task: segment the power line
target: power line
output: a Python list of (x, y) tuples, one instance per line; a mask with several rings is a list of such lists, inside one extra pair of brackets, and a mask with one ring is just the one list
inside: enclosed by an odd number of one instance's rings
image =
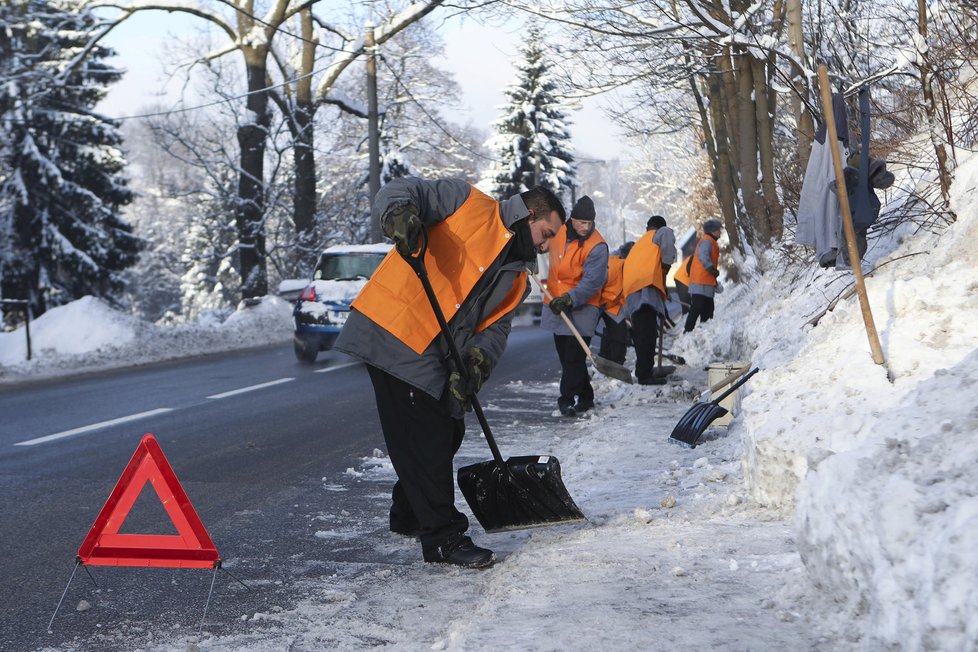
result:
[(397, 82), (408, 96), (421, 110), (435, 126), (453, 141), (467, 151), (476, 156), (485, 160), (498, 163), (499, 159), (487, 156), (473, 149), (461, 141), (447, 130), (438, 119), (431, 115), (423, 104), (412, 94), (407, 85), (403, 82), (398, 74), (383, 55), (379, 55), (381, 60), (394, 77)]

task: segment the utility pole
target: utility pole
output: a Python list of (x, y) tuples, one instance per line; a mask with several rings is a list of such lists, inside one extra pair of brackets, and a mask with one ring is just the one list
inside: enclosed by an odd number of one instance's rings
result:
[(380, 165), (379, 142), (378, 107), (376, 67), (376, 50), (373, 24), (368, 24), (366, 29), (365, 40), (367, 56), (367, 87), (368, 109), (368, 139), (369, 161), (369, 194), (371, 210), (371, 241), (376, 243), (383, 240), (379, 216), (374, 217), (372, 210), (375, 198), (380, 188)]

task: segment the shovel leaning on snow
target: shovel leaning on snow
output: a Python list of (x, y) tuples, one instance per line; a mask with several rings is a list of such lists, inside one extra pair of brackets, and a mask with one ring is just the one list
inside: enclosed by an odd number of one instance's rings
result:
[[(755, 368), (735, 382), (735, 383), (718, 397), (708, 402), (700, 401), (693, 405), (678, 422), (669, 438), (682, 446), (695, 448), (699, 438), (712, 422), (728, 413), (727, 409), (720, 407), (719, 403), (746, 383), (759, 369)], [(710, 394), (735, 379), (746, 371), (746, 367), (734, 372), (709, 389)]]
[[(560, 315), (577, 340), (587, 357), (598, 371), (603, 374), (629, 384), (634, 383), (630, 370), (624, 366), (600, 356), (594, 355), (567, 314), (560, 311)], [(553, 297), (546, 287), (534, 273), (529, 273), (549, 301), (553, 301)]]

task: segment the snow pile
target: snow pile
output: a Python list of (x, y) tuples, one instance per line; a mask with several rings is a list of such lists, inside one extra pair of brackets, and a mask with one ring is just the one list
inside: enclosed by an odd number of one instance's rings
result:
[[(83, 354), (125, 345), (134, 340), (137, 320), (120, 313), (98, 298), (86, 296), (69, 304), (50, 310), (32, 322), (30, 331), (32, 356), (67, 356)], [(13, 365), (27, 359), (27, 335), (22, 328), (15, 332), (0, 334), (0, 365)]]
[(978, 646), (978, 626), (970, 616), (978, 604), (978, 591), (972, 583), (978, 569), (978, 464), (978, 409), (974, 408), (978, 376), (978, 271), (972, 252), (978, 237), (978, 156), (958, 167), (952, 201), (958, 220), (941, 236), (908, 233), (906, 228), (866, 257), (878, 269), (865, 281), (886, 364), (874, 365), (857, 296), (845, 298), (812, 325), (808, 323), (852, 282), (852, 276), (829, 270), (793, 270), (765, 275), (754, 288), (738, 287), (718, 298), (717, 319), (681, 339), (684, 355), (697, 366), (716, 360), (749, 359), (763, 371), (751, 380), (742, 403), (742, 416), (730, 429), (743, 440), (744, 479), (751, 499), (788, 515), (795, 511), (800, 551), (814, 581), (825, 591), (828, 604), (821, 606), (839, 635), (871, 648), (891, 646), (907, 649), (972, 649)]
[(26, 337), (23, 327), (9, 333), (0, 333), (0, 384), (59, 376), (82, 372), (122, 367), (246, 348), (290, 340), (292, 335), (291, 304), (277, 297), (269, 296), (256, 305), (240, 307), (222, 323), (210, 322), (165, 326), (144, 322), (112, 308), (99, 299), (88, 296), (50, 310), (31, 322), (32, 360), (26, 361)]

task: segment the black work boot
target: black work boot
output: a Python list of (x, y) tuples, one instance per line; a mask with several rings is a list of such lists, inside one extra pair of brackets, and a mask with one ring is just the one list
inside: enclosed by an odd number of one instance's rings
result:
[(423, 546), (423, 557), (425, 562), (434, 563), (446, 563), (468, 568), (485, 568), (491, 566), (495, 560), (493, 551), (476, 546), (469, 537), (459, 534), (439, 546)]
[(562, 399), (558, 401), (558, 408), (560, 412), (563, 416), (572, 417), (576, 416), (577, 412), (573, 404), (572, 400), (568, 402)]

